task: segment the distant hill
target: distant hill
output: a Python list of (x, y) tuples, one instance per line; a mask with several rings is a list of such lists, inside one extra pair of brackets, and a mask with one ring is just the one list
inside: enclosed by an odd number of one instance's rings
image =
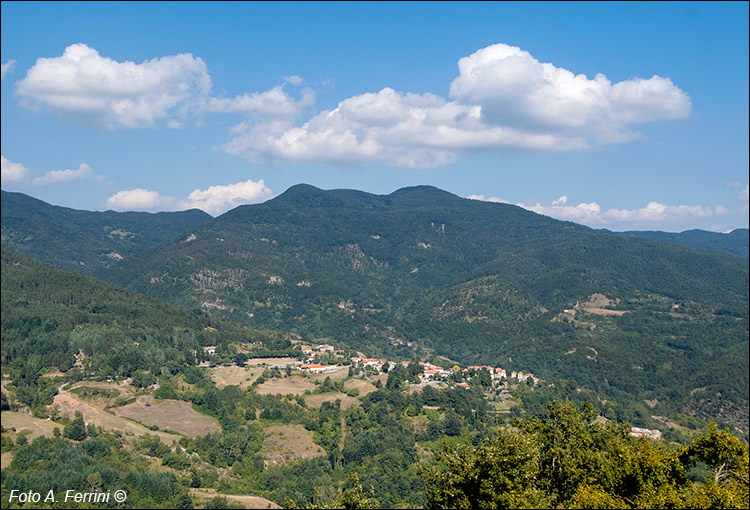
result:
[(101, 267), (107, 267), (132, 254), (154, 244), (171, 238), (210, 219), (210, 215), (197, 209), (181, 212), (146, 213), (142, 212), (100, 212), (84, 211), (51, 205), (24, 194), (3, 191), (0, 203), (2, 226), (2, 246), (28, 255), (66, 270), (89, 274)]
[[(238, 207), (185, 233), (181, 239), (156, 245), (99, 274), (101, 278), (187, 308), (197, 307), (245, 324), (290, 331), (399, 357), (445, 356), (462, 363), (493, 363), (512, 369), (532, 371), (544, 378), (575, 378), (579, 384), (606, 394), (667, 402), (675, 408), (699, 414), (713, 405), (713, 416), (733, 416), (746, 422), (748, 371), (748, 263), (735, 256), (689, 249), (664, 242), (605, 233), (568, 222), (557, 221), (511, 205), (467, 200), (429, 186), (406, 188), (382, 197), (352, 190), (326, 191), (300, 184), (267, 203)], [(718, 404), (713, 389), (723, 396)]]
[(187, 309), (197, 309), (259, 329), (284, 330), (311, 342), (320, 339), (391, 357), (429, 359), (445, 356), (462, 364), (495, 364), (510, 370), (530, 371), (544, 379), (575, 379), (577, 384), (617, 399), (649, 400), (656, 413), (682, 412), (729, 421), (747, 430), (748, 384), (748, 260), (731, 255), (687, 248), (666, 242), (608, 233), (545, 217), (515, 206), (468, 200), (429, 186), (406, 188), (384, 196), (349, 190), (325, 190), (299, 184), (265, 203), (240, 207), (183, 231), (180, 235), (137, 251), (115, 264), (99, 264), (95, 277)]
[(728, 233), (718, 233), (694, 229), (678, 233), (673, 233), (657, 231), (637, 231), (611, 232), (605, 229), (605, 232), (616, 235), (621, 235), (668, 242), (690, 248), (714, 251), (726, 253), (746, 259), (750, 258), (750, 229), (736, 229)]

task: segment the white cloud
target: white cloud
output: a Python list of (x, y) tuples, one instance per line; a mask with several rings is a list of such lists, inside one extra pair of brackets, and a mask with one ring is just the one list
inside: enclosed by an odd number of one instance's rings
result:
[(161, 195), (156, 191), (141, 188), (137, 189), (119, 191), (107, 200), (106, 207), (114, 210), (129, 211), (183, 210), (197, 208), (215, 216), (240, 205), (262, 202), (272, 197), (273, 193), (265, 184), (263, 180), (256, 182), (247, 179), (247, 181), (226, 185), (214, 185), (204, 190), (196, 189), (185, 198), (181, 200), (168, 196)]
[(474, 200), (491, 202), (496, 203), (500, 203), (509, 204), (510, 202), (504, 199), (496, 197), (486, 197), (482, 194), (476, 194), (466, 197), (469, 199)]
[(392, 166), (409, 167), (431, 167), (445, 165), (456, 161), (456, 150), (470, 150), (508, 148), (539, 150), (583, 149), (585, 142), (580, 138), (563, 139), (545, 134), (527, 133), (501, 126), (489, 126), (480, 119), (480, 108), (451, 102), (432, 94), (405, 94), (386, 88), (377, 93), (367, 93), (347, 99), (339, 103), (336, 109), (323, 111), (299, 127), (284, 122), (246, 123), (231, 132), (232, 137), (222, 148), (228, 153), (242, 155), (255, 162), (266, 161), (278, 162), (282, 161), (311, 162), (349, 165), (368, 160), (381, 161)]
[(11, 60), (0, 66), (0, 79), (4, 79), (7, 73), (12, 70), (15, 66), (17, 62), (16, 61), (11, 59)]
[(140, 188), (136, 189), (119, 191), (110, 197), (106, 203), (106, 208), (122, 211), (146, 211), (169, 208), (174, 199), (167, 197), (162, 197), (159, 193), (155, 191)]
[(30, 172), (24, 165), (10, 161), (5, 156), (0, 156), (0, 177), (4, 184), (7, 182), (18, 183), (26, 181), (29, 177)]
[[(565, 194), (548, 204), (534, 203), (519, 203), (515, 205), (525, 209), (557, 219), (579, 223), (598, 228), (613, 228), (618, 230), (655, 229), (666, 229), (680, 225), (687, 220), (693, 222), (697, 220), (706, 220), (735, 213), (722, 205), (711, 207), (697, 205), (691, 206), (686, 205), (670, 206), (653, 201), (641, 208), (635, 209), (611, 209), (603, 210), (597, 202), (581, 203), (574, 205), (568, 205), (568, 198)], [(487, 198), (482, 195), (472, 195), (467, 198), (489, 201), (500, 201), (499, 199)]]
[(272, 191), (265, 185), (263, 180), (256, 182), (249, 180), (228, 185), (216, 185), (203, 190), (197, 189), (190, 193), (187, 198), (180, 202), (180, 209), (198, 208), (213, 215), (217, 215), (240, 205), (262, 202), (272, 197)]
[(32, 182), (32, 186), (38, 186), (62, 183), (82, 179), (91, 179), (100, 182), (103, 180), (103, 176), (95, 174), (89, 165), (82, 162), (76, 170), (69, 169), (49, 171), (41, 177), (35, 178)]
[(303, 108), (314, 105), (315, 95), (311, 89), (302, 90), (302, 95), (299, 102), (286, 93), (281, 85), (266, 91), (247, 94), (229, 99), (225, 98), (207, 98), (202, 106), (203, 111), (214, 113), (238, 113), (266, 118), (280, 118), (293, 121)]
[(541, 63), (519, 48), (497, 43), (459, 60), (459, 75), (450, 86), (451, 101), (435, 95), (397, 92), (390, 88), (346, 98), (334, 109), (321, 112), (299, 125), (278, 117), (272, 122), (245, 122), (230, 132), (230, 140), (221, 147), (227, 152), (244, 156), (252, 161), (326, 163), (350, 166), (370, 160), (403, 167), (431, 167), (453, 163), (460, 152), (482, 150), (519, 150), (548, 151), (581, 150), (604, 144), (625, 142), (640, 137), (631, 129), (633, 124), (689, 116), (691, 106), (688, 96), (667, 78), (655, 76), (649, 79), (636, 78), (613, 84), (600, 73), (593, 80), (547, 63)]
[(750, 185), (746, 185), (742, 190), (740, 193), (740, 199), (746, 201), (750, 200)]
[(496, 43), (459, 60), (460, 75), (451, 84), (450, 95), (463, 103), (479, 105), (482, 109), (482, 117), (491, 123), (564, 136), (583, 136), (595, 143), (608, 143), (630, 139), (635, 135), (628, 130), (628, 124), (688, 117), (691, 105), (687, 94), (675, 86), (670, 80), (656, 75), (649, 79), (636, 78), (613, 84), (601, 73), (596, 75), (593, 80), (549, 63), (542, 63), (520, 48)]
[(130, 61), (120, 62), (102, 56), (94, 49), (80, 43), (68, 46), (61, 57), (39, 58), (17, 86), (17, 93), (23, 98), (21, 104), (29, 108), (46, 107), (61, 116), (70, 116), (79, 121), (107, 128), (125, 127), (130, 128), (155, 126), (156, 121), (167, 117), (178, 107), (184, 107), (194, 96), (208, 93), (212, 85), (204, 61), (188, 53), (151, 59), (139, 64)]
[(298, 85), (302, 84), (304, 80), (299, 76), (297, 75), (290, 75), (292, 76), (288, 76), (284, 77), (284, 80), (289, 83), (293, 85)]

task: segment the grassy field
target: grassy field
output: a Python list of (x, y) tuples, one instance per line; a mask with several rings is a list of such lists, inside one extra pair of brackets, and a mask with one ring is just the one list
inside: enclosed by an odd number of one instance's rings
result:
[(333, 402), (339, 398), (341, 401), (341, 409), (346, 409), (354, 405), (359, 405), (360, 401), (358, 398), (349, 396), (340, 392), (329, 392), (320, 394), (308, 395), (304, 397), (305, 402), (307, 406), (316, 409), (320, 408), (323, 402)]
[(15, 429), (15, 432), (9, 431), (9, 435), (14, 441), (19, 433), (25, 430), (29, 431), (26, 435), (27, 440), (31, 441), (40, 436), (53, 437), (53, 431), (56, 426), (62, 431), (63, 426), (55, 423), (47, 419), (40, 419), (23, 412), (3, 411), (0, 415), (3, 427), (6, 429)]
[(371, 383), (362, 379), (353, 378), (345, 381), (344, 386), (345, 390), (355, 389), (359, 389), (359, 396), (362, 397), (376, 390), (376, 386)]
[(217, 496), (225, 498), (230, 505), (236, 504), (246, 509), (278, 509), (282, 507), (271, 501), (257, 496), (245, 495), (236, 495), (220, 494), (214, 489), (189, 489), (189, 495), (197, 499), (201, 504)]
[(325, 455), (325, 451), (319, 446), (313, 442), (313, 432), (306, 430), (302, 425), (287, 424), (283, 425), (274, 425), (264, 430), (265, 438), (260, 453), (265, 458), (267, 466), (275, 466), (288, 464), (300, 459), (308, 459)]
[(216, 384), (217, 388), (221, 389), (227, 386), (235, 385), (242, 389), (246, 389), (251, 386), (253, 382), (261, 376), (264, 370), (263, 366), (250, 366), (240, 367), (235, 364), (230, 366), (218, 366), (210, 369), (212, 377)]
[(216, 419), (202, 414), (194, 410), (189, 402), (168, 399), (156, 401), (150, 396), (140, 396), (136, 402), (120, 407), (112, 408), (112, 412), (116, 415), (134, 420), (147, 426), (155, 425), (163, 429), (168, 429), (189, 437), (196, 437), (220, 431), (221, 427)]
[(181, 436), (160, 431), (153, 431), (142, 425), (134, 422), (123, 417), (117, 416), (106, 411), (97, 405), (82, 401), (72, 394), (68, 392), (64, 392), (54, 396), (54, 403), (63, 413), (68, 415), (72, 418), (76, 410), (81, 411), (84, 419), (87, 424), (92, 423), (105, 429), (119, 431), (126, 435), (133, 435), (138, 437), (144, 434), (158, 435), (162, 442), (169, 445), (179, 440)]
[(275, 378), (266, 381), (258, 386), (255, 390), (258, 394), (270, 395), (277, 394), (285, 395), (289, 394), (296, 395), (302, 395), (308, 390), (313, 391), (316, 387), (314, 384), (302, 377), (287, 377), (280, 379)]

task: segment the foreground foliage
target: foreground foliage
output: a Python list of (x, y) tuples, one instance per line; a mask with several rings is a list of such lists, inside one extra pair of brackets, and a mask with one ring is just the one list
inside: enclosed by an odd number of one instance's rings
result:
[[(748, 451), (746, 446), (734, 436), (711, 425), (709, 433), (680, 448), (667, 448), (648, 439), (630, 437), (628, 426), (596, 423), (589, 407), (556, 402), (549, 405), (548, 414), (544, 419), (528, 418), (519, 422), (517, 428), (504, 427), (493, 437), (476, 446), (468, 444), (447, 445), (435, 465), (419, 468), (427, 486), (427, 499), (431, 508), (551, 508), (555, 507), (576, 508), (748, 508)], [(692, 475), (696, 465), (708, 466), (708, 475), (697, 481)]]

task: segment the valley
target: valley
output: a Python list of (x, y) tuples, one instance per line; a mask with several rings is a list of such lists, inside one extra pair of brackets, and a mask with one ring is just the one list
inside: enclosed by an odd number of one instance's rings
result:
[[(100, 480), (126, 489), (136, 504), (174, 507), (239, 505), (243, 507), (337, 505), (346, 497), (375, 498), (379, 507), (424, 507), (439, 501), (434, 470), (443, 462), (498, 443), (508, 429), (519, 431), (514, 441), (543, 441), (535, 431), (558, 413), (587, 426), (576, 434), (602, 434), (606, 444), (641, 458), (651, 440), (673, 452), (705, 437), (711, 420), (748, 441), (748, 260), (730, 254), (693, 249), (661, 241), (608, 234), (506, 205), (465, 200), (432, 187), (407, 188), (385, 196), (299, 185), (263, 204), (242, 206), (214, 219), (196, 216), (189, 225), (168, 222), (146, 241), (152, 216), (111, 216), (85, 215), (3, 195), (2, 306), (3, 489), (27, 487), (44, 474), (30, 458), (71, 466), (51, 475), (57, 484), (76, 483), (83, 489)], [(566, 491), (549, 482), (544, 494), (526, 494), (524, 502), (573, 502), (585, 495)], [(91, 224), (86, 237), (74, 242), (63, 233), (83, 217)], [(53, 242), (18, 242), (41, 234), (57, 236)], [(125, 251), (121, 242), (145, 238)], [(55, 220), (45, 226), (41, 210)], [(690, 472), (696, 481), (709, 475)]]

